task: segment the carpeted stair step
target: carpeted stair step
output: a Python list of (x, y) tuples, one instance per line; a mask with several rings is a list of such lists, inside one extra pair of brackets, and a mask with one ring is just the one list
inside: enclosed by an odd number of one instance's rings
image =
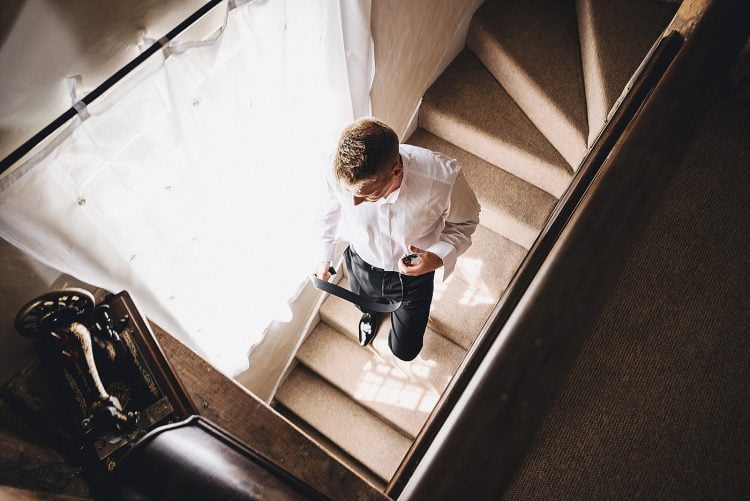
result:
[(562, 155), (575, 171), (587, 150), (587, 115), (575, 5), (571, 0), (486, 0), (474, 15), (466, 43), (535, 125)]
[(526, 254), (525, 249), (500, 235), (480, 225), (472, 237), (473, 244), (459, 259), (453, 274), (443, 284), (436, 281), (429, 326), (433, 329), (468, 350)]
[(430, 88), (425, 95), (420, 109), (419, 122), (420, 127), (501, 168), (559, 198), (568, 186), (573, 174), (572, 168), (536, 127), (476, 57), (469, 50), (463, 50)]
[(416, 436), (439, 397), (438, 391), (414, 381), (410, 381), (409, 375), (402, 369), (393, 365), (382, 357), (374, 350), (362, 347), (351, 338), (338, 332), (324, 322), (320, 322), (297, 353), (297, 359), (320, 376), (366, 408), (379, 415), (412, 439)]
[(418, 129), (406, 142), (440, 152), (452, 158), (458, 159), (469, 183), (474, 190), (481, 205), (480, 223), (486, 227), (525, 248), (529, 249), (540, 232), (557, 200), (552, 195), (501, 169), (422, 129)]
[[(380, 359), (386, 361), (392, 367), (399, 369), (408, 375), (410, 384), (430, 389), (438, 394), (442, 393), (462, 361), (465, 354), (465, 350), (450, 340), (428, 328), (424, 337), (424, 347), (416, 359), (410, 362), (404, 362), (396, 358), (392, 353), (388, 345), (388, 335), (390, 328), (390, 321), (386, 318), (379, 327), (377, 335), (368, 348), (375, 351)], [(357, 340), (358, 323), (361, 315), (360, 311), (349, 303), (335, 296), (329, 296), (320, 309), (321, 323), (325, 323), (354, 342)], [(339, 285), (349, 288), (348, 282), (344, 278)]]
[(588, 114), (589, 132), (588, 144), (592, 144), (605, 123), (608, 113), (621, 94), (630, 78), (662, 31), (667, 27), (677, 8), (676, 4), (651, 0), (606, 1), (601, 0), (577, 0), (576, 4)]
[(307, 423), (316, 429), (384, 480), (389, 481), (411, 444), (411, 440), (318, 376), (303, 365), (298, 365), (290, 374), (277, 393), (275, 398), (282, 404)]
[(355, 472), (381, 491), (385, 491), (387, 484), (384, 479), (381, 478), (360, 462), (342, 449), (336, 444), (321, 433), (277, 400), (275, 398), (272, 405), (279, 413), (285, 417), (326, 450), (340, 462), (346, 465)]

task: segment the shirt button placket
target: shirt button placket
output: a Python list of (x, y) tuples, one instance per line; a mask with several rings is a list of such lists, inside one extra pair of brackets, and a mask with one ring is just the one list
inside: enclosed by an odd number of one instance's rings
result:
[(381, 253), (383, 260), (383, 266), (386, 270), (391, 267), (391, 261), (390, 236), (389, 205), (387, 204), (382, 204), (380, 208), (380, 225), (381, 241), (380, 245), (381, 249)]

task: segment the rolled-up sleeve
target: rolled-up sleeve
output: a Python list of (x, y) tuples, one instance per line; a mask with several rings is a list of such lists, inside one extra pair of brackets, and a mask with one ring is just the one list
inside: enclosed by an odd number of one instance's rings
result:
[(443, 264), (443, 281), (454, 271), (457, 258), (471, 246), (471, 237), (474, 232), (479, 221), (480, 206), (474, 192), (464, 177), (463, 173), (459, 172), (452, 187), (450, 202), (445, 219), (445, 226), (440, 236), (440, 240), (426, 249), (442, 258)]

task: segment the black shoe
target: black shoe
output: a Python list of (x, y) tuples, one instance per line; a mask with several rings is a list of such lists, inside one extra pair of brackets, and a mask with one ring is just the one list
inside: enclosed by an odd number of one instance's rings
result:
[(361, 318), (359, 324), (359, 344), (364, 347), (368, 345), (373, 340), (377, 333), (377, 317), (370, 313), (364, 313)]

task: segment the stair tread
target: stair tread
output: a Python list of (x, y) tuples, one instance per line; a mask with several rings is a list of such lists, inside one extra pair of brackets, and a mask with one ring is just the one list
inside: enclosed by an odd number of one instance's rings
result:
[(480, 220), (482, 225), (524, 247), (529, 249), (543, 227), (556, 202), (553, 196), (533, 185), (432, 134), (419, 128), (406, 142), (438, 151), (461, 162), (463, 173), (476, 194), (481, 206)]
[[(377, 335), (370, 345), (383, 360), (407, 373), (410, 379), (421, 386), (434, 389), (437, 394), (441, 394), (450, 381), (465, 355), (465, 350), (451, 340), (442, 336), (430, 328), (425, 332), (423, 348), (417, 358), (410, 362), (405, 362), (397, 359), (392, 353), (388, 345), (388, 335), (390, 328), (390, 320), (386, 318), (379, 327)], [(329, 296), (323, 304), (320, 310), (321, 320), (353, 341), (357, 340), (358, 323), (361, 313), (357, 308), (342, 299), (335, 296)], [(349, 287), (348, 281), (344, 279), (340, 284), (344, 287)]]
[(420, 112), (419, 125), (430, 132), (491, 163), (531, 183), (556, 197), (560, 197), (567, 187), (573, 175), (572, 169), (561, 155), (533, 124), (525, 114), (476, 57), (469, 50), (463, 50), (428, 90), (424, 97)]
[(362, 347), (352, 339), (334, 329), (322, 321), (314, 330), (298, 352), (297, 359), (362, 405), (381, 416), (413, 439), (417, 435), (440, 395), (438, 391), (410, 378), (406, 372), (383, 358), (373, 349)]
[(429, 326), (468, 350), (502, 294), (526, 254), (526, 250), (500, 235), (480, 225), (473, 236), (472, 245), (459, 259), (454, 272), (444, 283), (436, 283)]
[(290, 421), (326, 450), (340, 462), (347, 465), (348, 467), (371, 484), (377, 489), (384, 493), (387, 486), (387, 482), (358, 461), (336, 444), (292, 411), (277, 400), (274, 400), (273, 407), (282, 415)]
[(650, 0), (633, 0), (626, 2), (603, 2), (591, 0), (578, 0), (576, 2), (589, 122), (589, 144), (595, 139), (604, 123), (610, 110), (622, 92), (630, 78), (662, 31), (667, 27), (677, 8), (677, 4)]
[(588, 131), (586, 105), (575, 5), (570, 0), (486, 0), (473, 17), (466, 45), (473, 51), (521, 108), (575, 170), (586, 152)]
[(276, 395), (276, 399), (302, 419), (328, 438), (387, 482), (394, 474), (399, 464), (411, 445), (411, 440), (390, 426), (307, 368), (299, 364), (290, 374)]

